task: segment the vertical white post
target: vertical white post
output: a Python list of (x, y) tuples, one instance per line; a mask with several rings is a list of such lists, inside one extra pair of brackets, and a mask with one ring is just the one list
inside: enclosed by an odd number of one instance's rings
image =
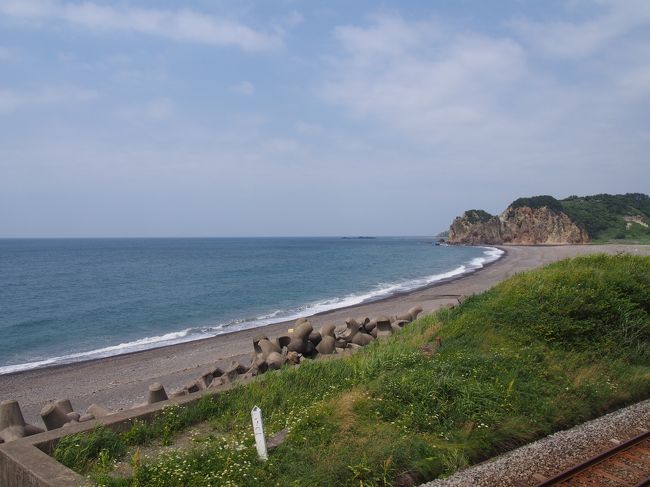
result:
[(259, 407), (255, 406), (251, 412), (253, 428), (254, 432), (257, 451), (260, 459), (264, 460), (268, 460), (268, 455), (267, 450), (261, 411)]

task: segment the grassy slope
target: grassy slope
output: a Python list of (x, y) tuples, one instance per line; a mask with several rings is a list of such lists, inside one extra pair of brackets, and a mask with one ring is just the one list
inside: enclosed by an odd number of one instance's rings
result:
[[(125, 436), (101, 430), (88, 437), (71, 437), (59, 445), (56, 457), (81, 471), (92, 467), (94, 478), (115, 485), (388, 485), (408, 473), (416, 481), (435, 478), (628, 403), (650, 397), (650, 258), (602, 255), (564, 261), (511, 278), (485, 293), (471, 298), (452, 311), (445, 310), (416, 322), (388, 341), (373, 344), (351, 358), (334, 361), (318, 361), (266, 376), (260, 381), (204, 401), (192, 411), (171, 411), (153, 426), (139, 426)], [(136, 475), (131, 479), (109, 482), (102, 474), (110, 469), (112, 458), (122, 454), (126, 446), (141, 443), (153, 436), (167, 438), (190, 422), (207, 418), (218, 433), (199, 441), (190, 452), (174, 453), (152, 462), (142, 462), (136, 453), (132, 459)], [(262, 407), (268, 433), (290, 426), (289, 438), (264, 464), (256, 461), (248, 414), (253, 404)], [(431, 355), (423, 345), (431, 345), (436, 335), (441, 337), (443, 346)]]

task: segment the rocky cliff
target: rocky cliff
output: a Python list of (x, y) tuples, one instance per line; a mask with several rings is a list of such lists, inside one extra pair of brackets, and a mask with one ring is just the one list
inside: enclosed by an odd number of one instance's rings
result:
[(500, 216), (494, 216), (479, 210), (470, 210), (454, 220), (450, 228), (449, 237), (449, 243), (477, 245), (475, 244), (517, 244), (524, 245), (547, 244), (580, 244), (589, 242), (588, 234), (563, 212), (545, 205), (535, 207), (527, 206), (511, 205)]
[(491, 215), (481, 210), (469, 210), (464, 213), (462, 217), (457, 217), (450, 226), (449, 233), (448, 242), (451, 243), (472, 245), (487, 244), (499, 244), (503, 243), (501, 223), (499, 217)]

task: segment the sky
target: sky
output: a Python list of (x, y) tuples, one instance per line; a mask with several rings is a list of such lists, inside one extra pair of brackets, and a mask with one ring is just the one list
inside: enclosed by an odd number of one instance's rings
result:
[(547, 194), (560, 198), (575, 194), (650, 192), (650, 0), (507, 1), (462, 0), (406, 1), (196, 0), (192, 2), (117, 0), (0, 0), (0, 237), (166, 237), (203, 236), (431, 235), (447, 228), (454, 217), (473, 207), (498, 214), (517, 197)]

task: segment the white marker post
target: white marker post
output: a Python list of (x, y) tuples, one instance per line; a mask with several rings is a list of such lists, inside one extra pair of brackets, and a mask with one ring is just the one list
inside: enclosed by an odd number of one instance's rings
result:
[(261, 411), (259, 407), (255, 406), (251, 412), (254, 433), (257, 451), (260, 459), (264, 460), (268, 460), (268, 456), (262, 418)]

